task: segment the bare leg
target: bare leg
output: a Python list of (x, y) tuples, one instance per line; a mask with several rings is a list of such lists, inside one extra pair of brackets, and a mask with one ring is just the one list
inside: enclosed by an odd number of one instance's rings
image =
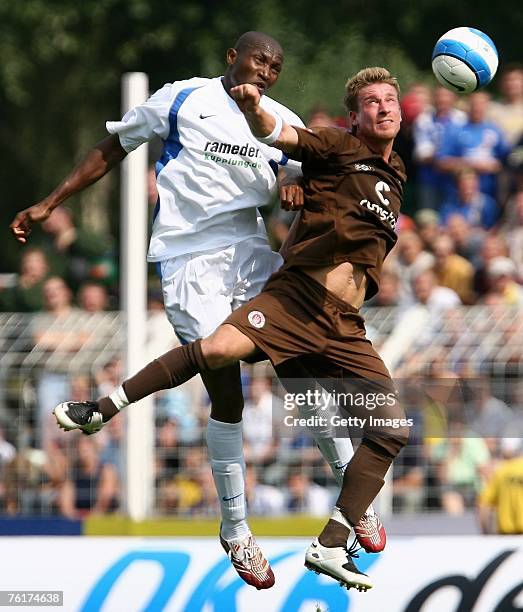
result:
[(214, 420), (230, 423), (237, 423), (241, 421), (244, 403), (241, 382), (239, 362), (234, 364), (217, 370), (213, 370), (202, 372), (201, 376), (211, 401), (211, 411), (210, 415)]
[(204, 359), (209, 369), (213, 370), (225, 367), (236, 363), (254, 354), (256, 350), (256, 345), (245, 335), (235, 327), (229, 324), (223, 324), (211, 335), (201, 341), (201, 348)]

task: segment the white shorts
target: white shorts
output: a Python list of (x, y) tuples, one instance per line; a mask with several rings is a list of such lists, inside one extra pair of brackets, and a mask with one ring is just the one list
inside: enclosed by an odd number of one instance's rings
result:
[(267, 242), (261, 238), (252, 238), (226, 247), (178, 256), (160, 263), (163, 297), (167, 316), (181, 342), (189, 342), (208, 336), (229, 316), (231, 312), (258, 294), (271, 274), (281, 267), (283, 261), (280, 255), (272, 250)]

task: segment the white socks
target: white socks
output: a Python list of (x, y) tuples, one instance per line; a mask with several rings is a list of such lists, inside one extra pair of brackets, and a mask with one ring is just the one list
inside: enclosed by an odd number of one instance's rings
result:
[(319, 422), (319, 417), (327, 417), (327, 425), (309, 426), (308, 428), (312, 435), (324, 458), (329, 464), (338, 485), (341, 487), (346, 466), (352, 457), (354, 453), (352, 444), (350, 438), (335, 438), (335, 428), (329, 423), (329, 418), (332, 413), (317, 406), (305, 405), (299, 407), (300, 416), (305, 418), (314, 417), (318, 417), (313, 422)]
[(246, 507), (244, 473), (245, 467), (243, 452), (242, 423), (226, 423), (209, 418), (206, 436), (210, 461), (221, 508), (222, 520), (221, 535), (225, 540), (243, 539), (251, 533), (246, 521)]
[(121, 384), (114, 392), (109, 395), (109, 398), (113, 404), (114, 404), (118, 411), (120, 411), (124, 408), (129, 405), (129, 401)]
[(342, 524), (343, 525), (351, 531), (352, 531), (352, 527), (348, 521), (337, 506), (335, 506), (330, 518)]

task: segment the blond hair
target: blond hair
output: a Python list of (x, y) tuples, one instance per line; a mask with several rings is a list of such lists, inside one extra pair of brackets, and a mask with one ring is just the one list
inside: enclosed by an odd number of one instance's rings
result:
[(368, 67), (361, 70), (346, 82), (345, 89), (344, 103), (348, 111), (358, 111), (358, 94), (363, 87), (376, 83), (384, 83), (392, 86), (396, 89), (399, 99), (400, 93), (400, 88), (397, 79), (391, 75), (387, 69), (380, 67)]

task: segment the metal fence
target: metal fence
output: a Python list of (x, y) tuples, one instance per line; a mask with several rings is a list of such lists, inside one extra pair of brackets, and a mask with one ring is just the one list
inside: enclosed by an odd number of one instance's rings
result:
[[(394, 512), (445, 510), (456, 515), (472, 507), (477, 493), (498, 459), (511, 450), (507, 439), (522, 435), (523, 310), (474, 306), (441, 313), (405, 311), (392, 308), (374, 308), (365, 310), (367, 332), (383, 355), (392, 356), (393, 372), (404, 395), (407, 414), (413, 415), (412, 442), (397, 460), (391, 477), (392, 508)], [(50, 411), (64, 399), (84, 400), (110, 393), (122, 378), (123, 317), (118, 313), (88, 314), (77, 310), (63, 319), (44, 314), (0, 313), (0, 514), (83, 516), (92, 513), (108, 513), (122, 508), (122, 493), (125, 489), (122, 449), (126, 420), (119, 415), (97, 436), (65, 434), (56, 427)], [(272, 382), (273, 371), (267, 363), (243, 367), (245, 397), (244, 438), (247, 463), (247, 493), (251, 513), (265, 516), (301, 512), (319, 515), (327, 513), (337, 493), (334, 480), (306, 431), (282, 436), (274, 422), (281, 413)], [(204, 433), (209, 410), (208, 399), (198, 376), (181, 387), (155, 395), (155, 493), (153, 514), (187, 516), (216, 515), (218, 509), (204, 442)], [(148, 347), (144, 352), (144, 363), (176, 342), (163, 313), (150, 314)]]

